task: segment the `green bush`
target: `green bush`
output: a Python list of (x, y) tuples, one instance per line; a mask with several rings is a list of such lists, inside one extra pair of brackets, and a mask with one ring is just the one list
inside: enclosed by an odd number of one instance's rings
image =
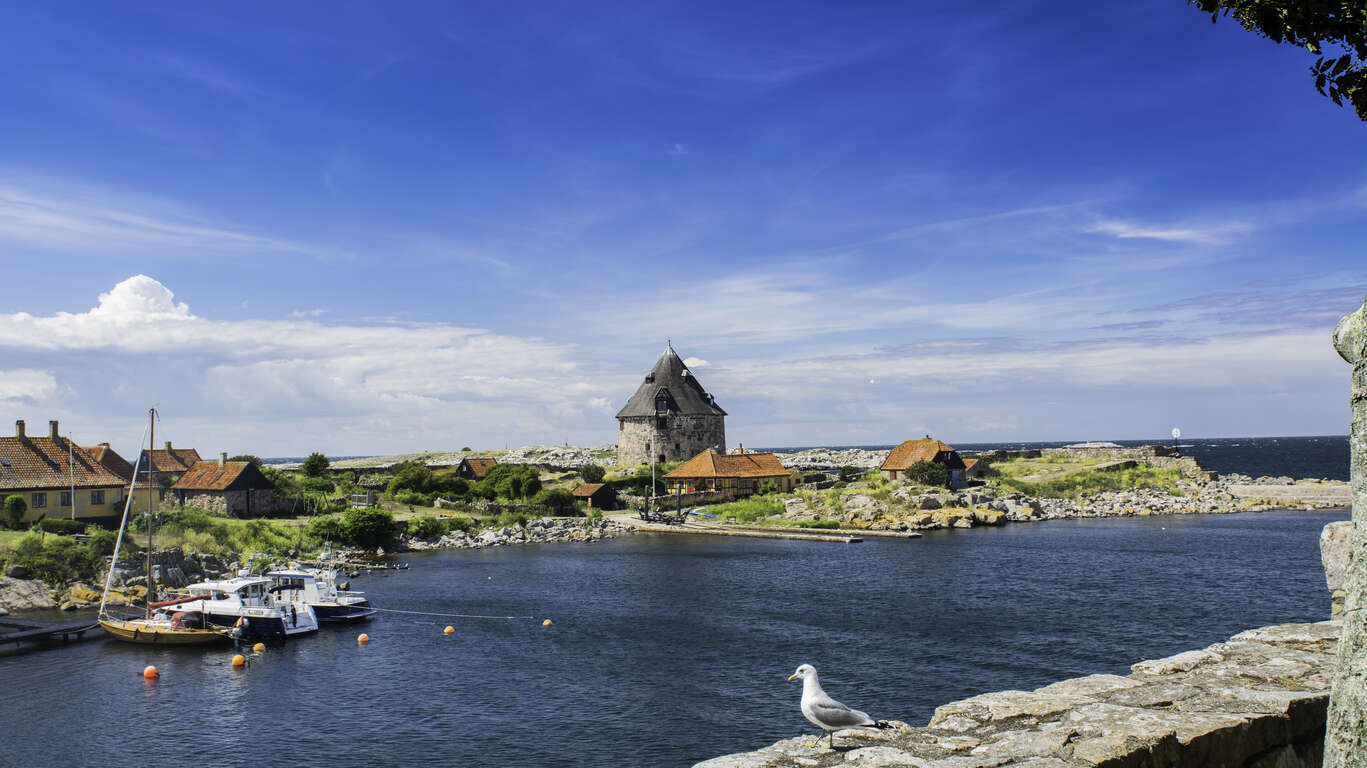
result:
[(304, 474), (309, 477), (319, 477), (324, 475), (330, 466), (330, 462), (326, 456), (318, 451), (310, 454), (302, 464), (301, 469)]
[(601, 465), (591, 464), (582, 467), (579, 471), (580, 476), (586, 483), (601, 483), (607, 472)]
[(851, 465), (841, 466), (839, 471), (838, 480), (846, 482), (852, 482), (859, 479), (862, 473), (860, 469)]
[(841, 524), (838, 520), (826, 520), (814, 520), (798, 521), (797, 527), (812, 529), (839, 529)]
[(10, 528), (17, 530), (21, 528), (23, 516), (27, 510), (27, 503), (20, 495), (10, 495), (4, 501), (4, 510), (7, 522)]
[(496, 498), (511, 500), (519, 500), (534, 496), (542, 489), (538, 471), (534, 467), (517, 464), (498, 464), (489, 469), (484, 480), (477, 485), (493, 491)]
[(905, 478), (906, 482), (919, 485), (935, 487), (949, 487), (951, 478), (950, 472), (943, 464), (927, 461), (918, 461), (905, 470)]
[(393, 495), (394, 500), (401, 504), (412, 506), (431, 506), (431, 498), (420, 492), (408, 490), (402, 490)]
[(576, 504), (576, 499), (571, 492), (563, 489), (546, 489), (539, 492), (531, 498), (532, 503), (549, 507), (554, 510), (557, 514), (572, 513), (577, 511)]
[(1181, 475), (1177, 470), (1163, 470), (1144, 465), (1120, 471), (1087, 471), (1072, 473), (1056, 479), (1038, 483), (1009, 478), (1001, 478), (1001, 484), (1030, 496), (1048, 498), (1069, 498), (1076, 499), (1086, 494), (1140, 488), (1165, 490), (1171, 493), (1176, 492)]
[(435, 493), (448, 498), (463, 498), (469, 493), (470, 485), (468, 481), (453, 474), (434, 475), (429, 488), (429, 493)]
[(397, 498), (398, 493), (404, 491), (421, 494), (427, 493), (433, 480), (433, 474), (430, 468), (420, 462), (408, 461), (397, 465), (393, 468), (394, 474), (387, 487), (387, 493), (392, 497)]
[(8, 565), (19, 565), (30, 569), (36, 577), (54, 585), (76, 578), (89, 580), (95, 578), (102, 557), (100, 551), (107, 543), (101, 540), (92, 547), (90, 542), (80, 543), (67, 536), (56, 535), (44, 537), (36, 533), (29, 533), (21, 538), (14, 544), (7, 560)]
[(326, 476), (321, 476), (317, 477), (306, 477), (298, 484), (303, 491), (314, 493), (325, 494), (329, 494), (335, 491), (336, 485), (332, 479)]
[(778, 493), (778, 485), (772, 481), (767, 481), (761, 484), (757, 490), (758, 495), (768, 495)]
[(407, 521), (407, 532), (409, 536), (423, 540), (429, 540), (439, 538), (447, 533), (448, 527), (446, 520), (432, 517), (420, 516), (412, 518)]
[(461, 515), (455, 515), (446, 519), (450, 531), (459, 531), (468, 534), (474, 533), (478, 528), (476, 521), (469, 517)]
[(783, 504), (775, 499), (762, 497), (750, 498), (716, 505), (709, 508), (708, 512), (730, 522), (741, 523), (752, 523), (770, 517), (782, 514), (784, 510)]
[(342, 524), (341, 519), (335, 516), (329, 515), (312, 519), (307, 526), (308, 535), (323, 540), (338, 540), (342, 538)]
[(265, 468), (264, 461), (260, 458), (254, 455), (246, 454), (234, 455), (227, 460), (232, 461), (245, 461), (254, 464), (259, 469)]
[(64, 518), (44, 518), (36, 524), (38, 528), (49, 533), (64, 535), (71, 535), (85, 532), (87, 524), (81, 521)]
[(391, 514), (385, 510), (374, 508), (352, 508), (347, 510), (342, 519), (342, 529), (345, 539), (357, 546), (367, 549), (392, 546), (395, 533), (395, 523)]

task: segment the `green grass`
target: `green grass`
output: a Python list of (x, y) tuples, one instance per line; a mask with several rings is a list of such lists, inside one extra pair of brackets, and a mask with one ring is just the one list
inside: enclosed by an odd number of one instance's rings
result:
[(1117, 471), (1095, 472), (1074, 472), (1055, 479), (1038, 482), (1032, 482), (1010, 477), (1000, 477), (997, 481), (1001, 486), (1035, 497), (1076, 499), (1085, 494), (1134, 489), (1155, 489), (1178, 493), (1178, 482), (1183, 478), (1179, 471), (1171, 469), (1161, 470), (1146, 466)]
[(708, 508), (708, 512), (727, 522), (746, 524), (758, 522), (770, 517), (781, 515), (784, 511), (784, 505), (775, 498), (766, 496), (754, 497), (715, 505)]

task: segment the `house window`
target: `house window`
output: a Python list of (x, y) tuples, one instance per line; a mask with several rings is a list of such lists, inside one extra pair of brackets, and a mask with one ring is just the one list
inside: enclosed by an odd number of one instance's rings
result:
[(72, 504), (72, 495), (70, 491), (62, 491), (60, 494), (60, 499), (59, 506), (64, 507), (70, 507)]
[(34, 508), (42, 508), (46, 507), (46, 493), (34, 493), (31, 497), (32, 502), (31, 506)]
[(105, 502), (105, 492), (102, 490), (96, 490), (90, 492), (90, 505), (103, 505)]

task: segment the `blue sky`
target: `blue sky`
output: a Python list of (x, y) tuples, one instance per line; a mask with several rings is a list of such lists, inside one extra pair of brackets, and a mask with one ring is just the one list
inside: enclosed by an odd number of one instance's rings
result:
[(775, 3), (381, 3), (4, 5), (0, 66), (0, 416), (40, 425), (55, 417), (77, 441), (133, 450), (147, 406), (159, 404), (164, 436), (204, 452), (363, 454), (545, 443), (613, 443), (614, 415), (670, 339), (729, 413), (728, 442), (761, 445), (889, 443), (929, 432), (951, 442), (1164, 437), (1175, 424), (1192, 436), (1346, 433), (1348, 370), (1329, 345), (1333, 324), (1367, 294), (1367, 126), (1313, 91), (1310, 56), (1168, 0), (1163, 2)]

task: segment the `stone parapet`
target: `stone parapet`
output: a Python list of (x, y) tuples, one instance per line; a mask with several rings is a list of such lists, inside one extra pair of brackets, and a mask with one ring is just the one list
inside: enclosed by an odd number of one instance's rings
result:
[(1250, 630), (1204, 649), (1134, 664), (1129, 675), (1094, 675), (1062, 681), (1031, 691), (992, 692), (939, 707), (925, 728), (895, 722), (891, 730), (852, 729), (839, 732), (835, 751), (814, 746), (812, 736), (784, 740), (758, 751), (718, 757), (698, 764), (695, 768), (820, 768), (832, 765), (853, 768), (994, 768), (1171, 767), (1308, 768), (1321, 765), (1326, 708), (1340, 621), (1291, 624)]

